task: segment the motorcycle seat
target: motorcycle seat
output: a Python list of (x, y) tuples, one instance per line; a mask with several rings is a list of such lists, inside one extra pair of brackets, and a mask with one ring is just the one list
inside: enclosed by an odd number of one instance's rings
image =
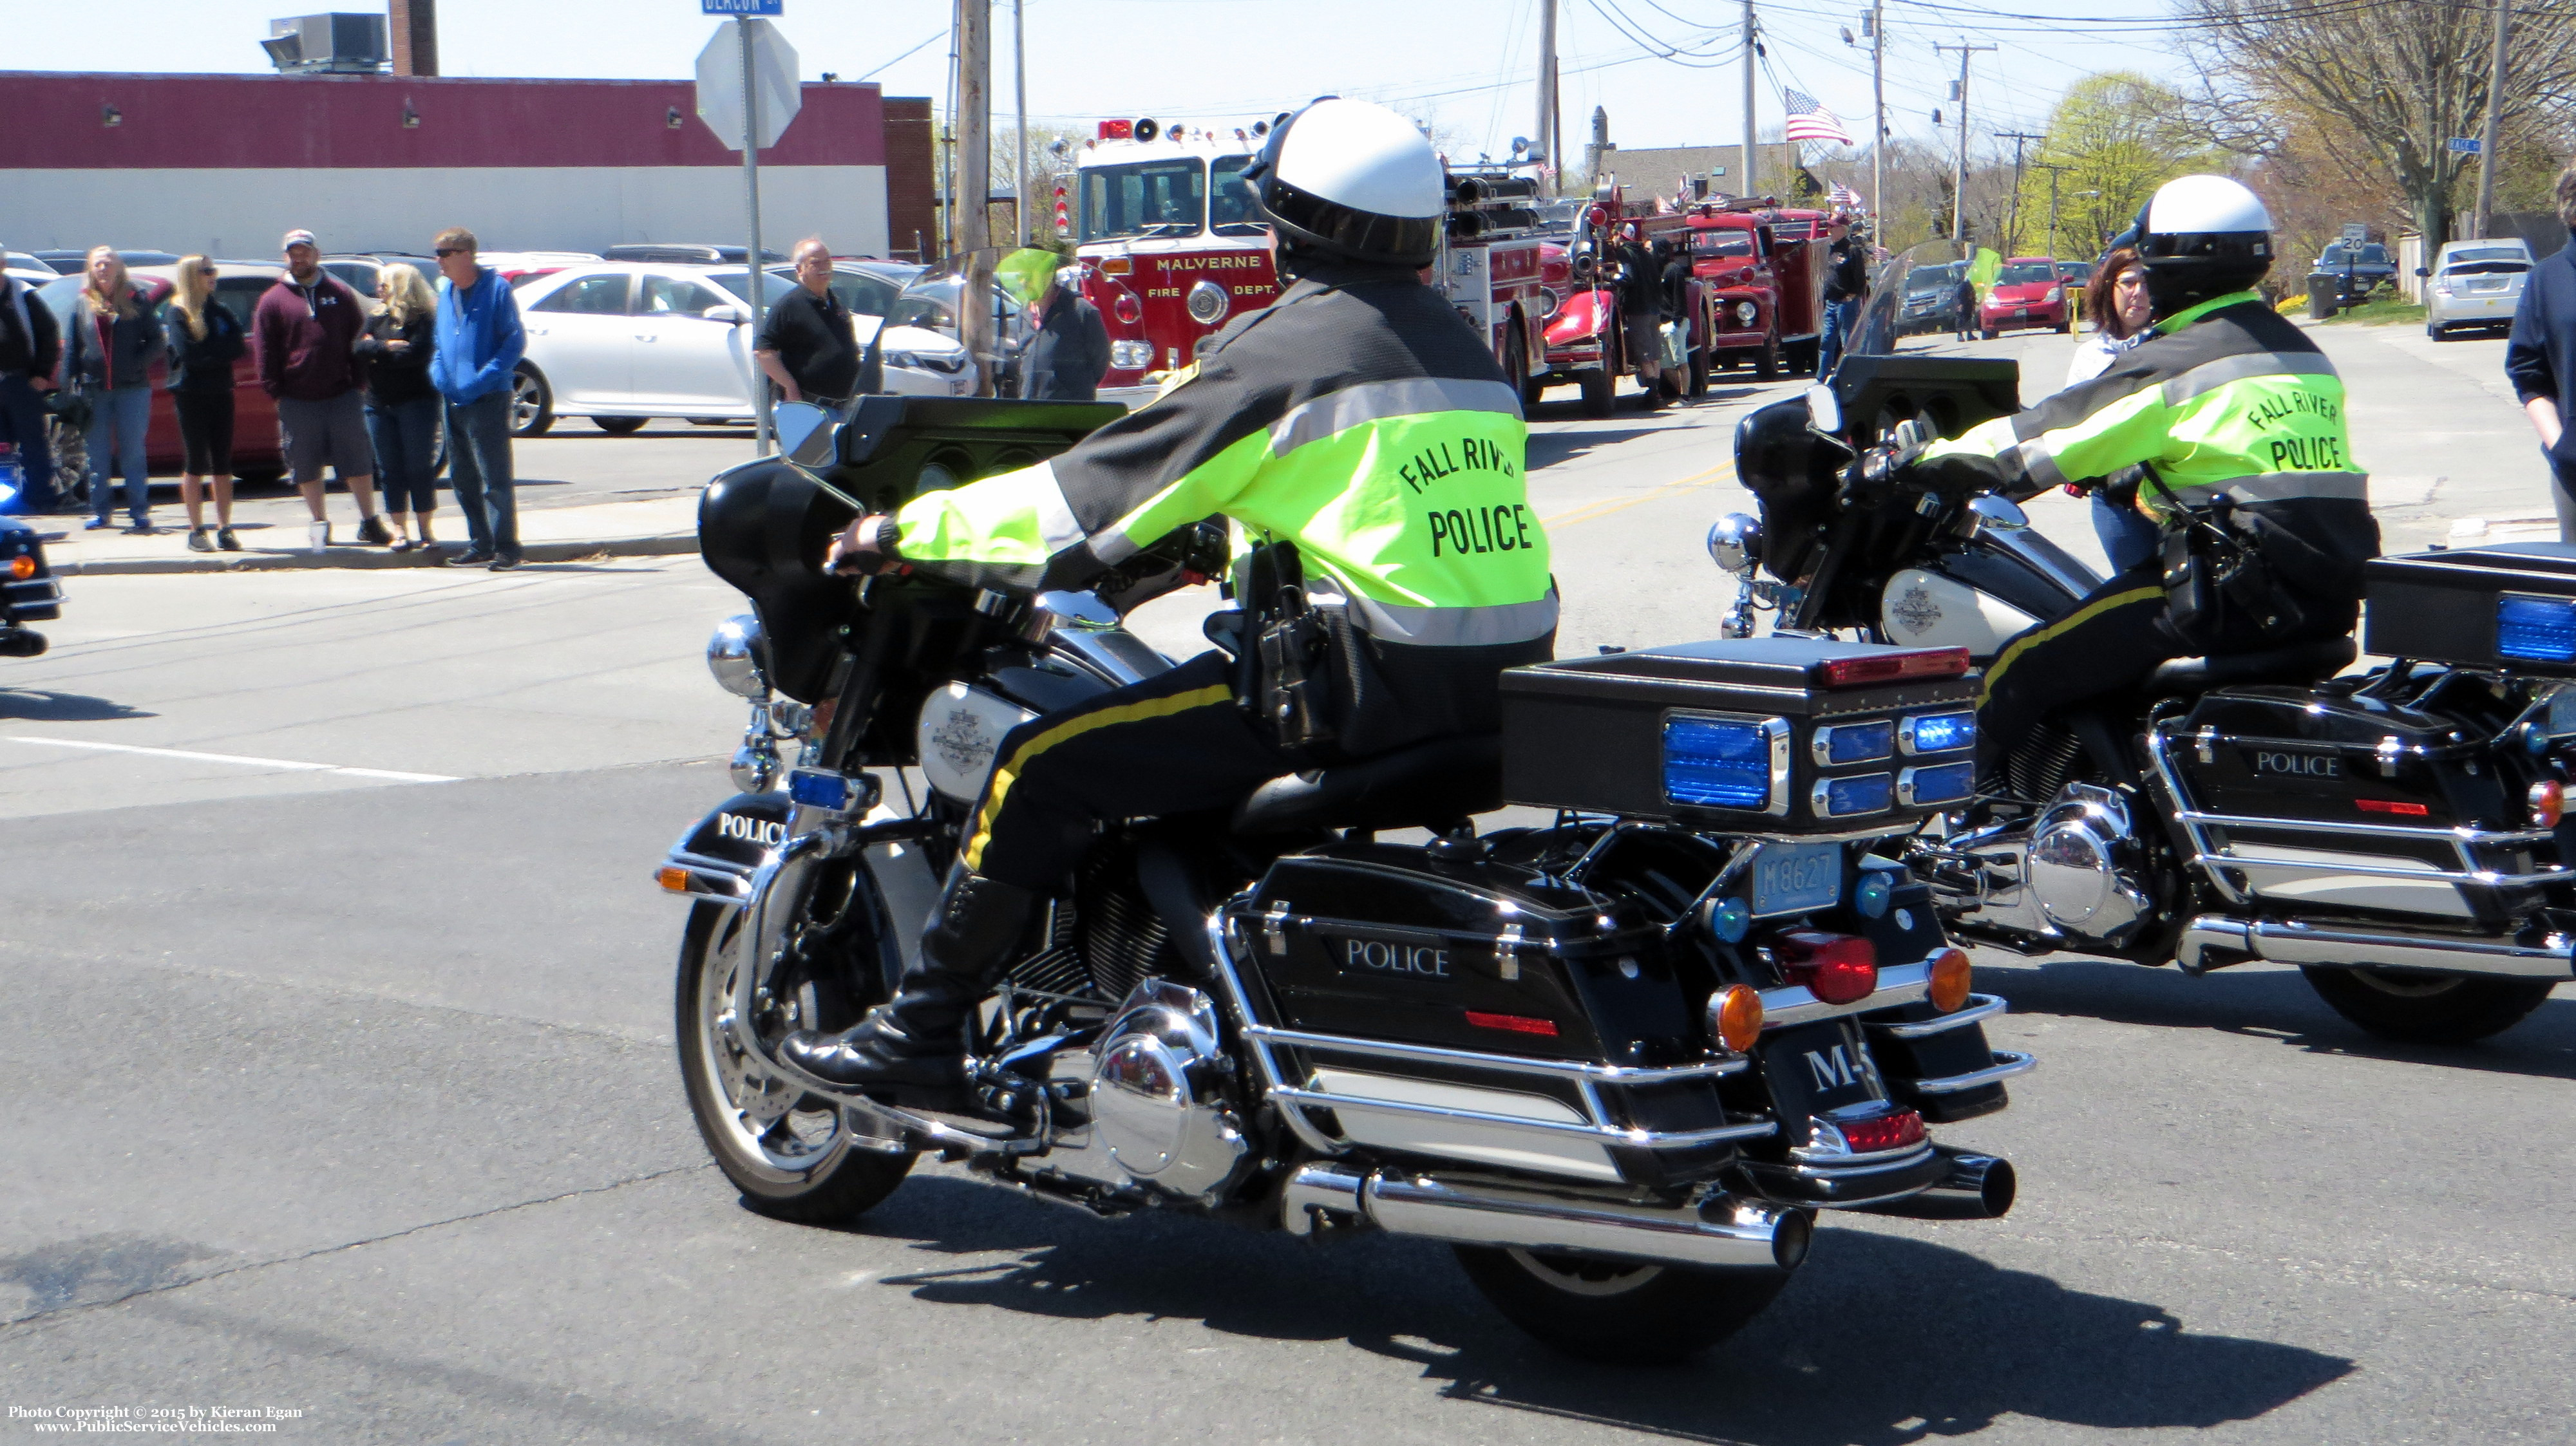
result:
[(1264, 783), (1235, 809), (1230, 827), (1238, 836), (1263, 837), (1337, 829), (1383, 830), (1417, 827), (1443, 829), (1502, 806), (1499, 734), (1478, 734), (1437, 739), (1371, 758), (1277, 778)]
[(2160, 696), (2199, 694), (2221, 687), (2267, 683), (2312, 684), (2333, 675), (2354, 661), (2359, 652), (2349, 636), (2313, 640), (2270, 650), (2170, 660), (2158, 666), (2148, 679), (2148, 690)]

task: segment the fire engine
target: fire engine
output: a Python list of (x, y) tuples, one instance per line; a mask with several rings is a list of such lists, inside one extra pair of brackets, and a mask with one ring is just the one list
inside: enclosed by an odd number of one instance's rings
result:
[(1702, 204), (1689, 209), (1686, 220), (1694, 270), (1707, 289), (1712, 358), (1721, 369), (1749, 362), (1760, 380), (1814, 371), (1821, 343), (1823, 310), (1821, 291), (1828, 266), (1827, 248), (1845, 224), (1828, 212), (1783, 208), (1766, 199)]
[[(1226, 130), (1163, 124), (1142, 118), (1103, 120), (1077, 160), (1076, 191), (1069, 204), (1086, 297), (1098, 309), (1111, 340), (1111, 364), (1103, 389), (1151, 384), (1195, 360), (1208, 340), (1239, 314), (1266, 306), (1280, 293), (1266, 224), (1258, 220), (1253, 188), (1242, 179), (1274, 121)], [(1535, 181), (1497, 169), (1452, 173), (1442, 251), (1425, 275), (1493, 345), (1498, 362), (1517, 380), (1530, 376), (1543, 351), (1543, 295)]]
[[(1599, 419), (1611, 415), (1617, 377), (1635, 374), (1639, 358), (1630, 355), (1620, 299), (1621, 267), (1614, 254), (1622, 228), (1635, 227), (1641, 242), (1659, 253), (1688, 251), (1687, 214), (1656, 210), (1651, 202), (1631, 206), (1614, 177), (1597, 186), (1592, 203), (1582, 209), (1560, 258), (1552, 254), (1547, 263), (1548, 290), (1562, 295), (1549, 310), (1541, 371), (1528, 385), (1525, 400), (1533, 405), (1543, 387), (1569, 383), (1580, 387), (1585, 414)], [(1678, 312), (1664, 318), (1682, 329), (1685, 361), (1679, 368), (1665, 368), (1659, 391), (1662, 397), (1699, 396), (1708, 387), (1710, 319), (1706, 283), (1695, 264)]]

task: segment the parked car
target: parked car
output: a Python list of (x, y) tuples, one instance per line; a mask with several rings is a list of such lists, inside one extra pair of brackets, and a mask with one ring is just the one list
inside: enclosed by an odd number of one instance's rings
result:
[[(606, 261), (645, 264), (744, 264), (748, 247), (735, 245), (685, 243), (626, 243), (605, 248), (600, 257)], [(767, 262), (785, 262), (788, 257), (767, 247), (762, 247), (762, 259)]]
[[(73, 249), (49, 249), (32, 253), (33, 257), (60, 274), (73, 275), (82, 272), (86, 267), (87, 248)], [(117, 248), (129, 268), (173, 265), (180, 259), (178, 255), (161, 250)]]
[(492, 270), (516, 289), (538, 278), (575, 265), (596, 264), (604, 259), (596, 253), (563, 251), (478, 251), (477, 261)]
[[(272, 481), (286, 473), (273, 400), (259, 384), (254, 359), (247, 354), (235, 363), (235, 408), (234, 471), (248, 481)], [(167, 364), (156, 364), (151, 412), (147, 432), (147, 470), (154, 475), (175, 476), (183, 471), (184, 457), (172, 395), (164, 389)], [(219, 261), (214, 301), (236, 317), (247, 332), (258, 298), (277, 282), (280, 267), (266, 262)], [(64, 472), (58, 486), (68, 498), (85, 485), (83, 439), (53, 427), (54, 456)], [(38, 289), (37, 296), (52, 310), (59, 325), (68, 328), (84, 280), (68, 274)], [(166, 300), (175, 288), (175, 265), (128, 268), (131, 276), (157, 306)]]
[(377, 292), (383, 268), (393, 265), (406, 265), (419, 272), (434, 292), (441, 273), (434, 257), (393, 253), (337, 254), (324, 257), (320, 263), (323, 270), (356, 290), (371, 315), (378, 307)]
[(2075, 260), (2060, 260), (2058, 264), (2059, 277), (2072, 315), (2080, 322), (2084, 317), (2083, 297), (2093, 278), (2095, 267), (2091, 264)]
[(1979, 307), (1978, 324), (1984, 338), (1990, 340), (2006, 331), (2031, 327), (2071, 333), (2074, 313), (2056, 260), (2048, 257), (2018, 257), (2005, 260)]
[(1967, 271), (1967, 262), (1959, 261), (1940, 265), (1920, 265), (1909, 269), (1905, 283), (1905, 296), (1900, 317), (1900, 333), (1956, 331), (1959, 325), (1958, 288)]
[(2425, 293), (2427, 335), (2439, 342), (2454, 328), (2465, 326), (2509, 329), (2534, 261), (2527, 243), (2517, 237), (2473, 241), (2456, 241), (2444, 244), (2432, 268), (2419, 268), (2418, 276), (2429, 278)]
[[(520, 437), (541, 434), (560, 416), (581, 415), (609, 433), (632, 433), (653, 417), (742, 422), (754, 416), (747, 274), (741, 267), (599, 263), (565, 269), (530, 282), (517, 293), (529, 347), (517, 377), (511, 430)], [(887, 334), (884, 358), (887, 390), (906, 395), (951, 396), (971, 392), (973, 381), (962, 347), (932, 331), (899, 325)], [(794, 284), (775, 273), (764, 273), (766, 301), (782, 298)], [(877, 332), (875, 318), (857, 318), (856, 333), (862, 346)]]
[(2326, 244), (2310, 274), (2310, 290), (2313, 295), (2318, 281), (2330, 279), (2341, 306), (2356, 305), (2382, 286), (2394, 287), (2398, 267), (2386, 247), (2376, 242), (2351, 243), (2337, 241)]

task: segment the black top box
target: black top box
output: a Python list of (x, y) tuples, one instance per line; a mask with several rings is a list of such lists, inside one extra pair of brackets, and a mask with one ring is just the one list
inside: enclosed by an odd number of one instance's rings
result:
[(1705, 823), (1759, 836), (1852, 833), (1904, 827), (1973, 791), (1976, 678), (1962, 649), (1912, 649), (1777, 636), (1701, 642), (1510, 669), (1501, 675), (1505, 796), (1511, 803)]
[(2384, 557), (2367, 563), (2364, 650), (2381, 655), (2546, 676), (2576, 676), (2576, 546), (2552, 542), (2532, 542)]

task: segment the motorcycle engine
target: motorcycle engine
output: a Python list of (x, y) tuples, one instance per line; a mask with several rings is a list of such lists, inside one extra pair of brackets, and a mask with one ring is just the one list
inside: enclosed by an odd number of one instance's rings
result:
[(2115, 947), (2125, 944), (2154, 909), (2146, 891), (2139, 886), (2145, 860), (2133, 833), (2127, 800), (2113, 789), (2079, 783), (2067, 785), (2039, 817), (2031, 832), (2023, 868), (2031, 902), (2051, 927), (2084, 941)]
[(1202, 992), (1161, 979), (1146, 979), (1125, 999), (1093, 1051), (1057, 1058), (1058, 1073), (1087, 1064), (1087, 1127), (1069, 1110), (1057, 1120), (1056, 1143), (1037, 1167), (1088, 1181), (1191, 1198), (1218, 1193), (1243, 1163), (1248, 1147), (1223, 1089), (1229, 1064), (1219, 1039), (1217, 1005)]

